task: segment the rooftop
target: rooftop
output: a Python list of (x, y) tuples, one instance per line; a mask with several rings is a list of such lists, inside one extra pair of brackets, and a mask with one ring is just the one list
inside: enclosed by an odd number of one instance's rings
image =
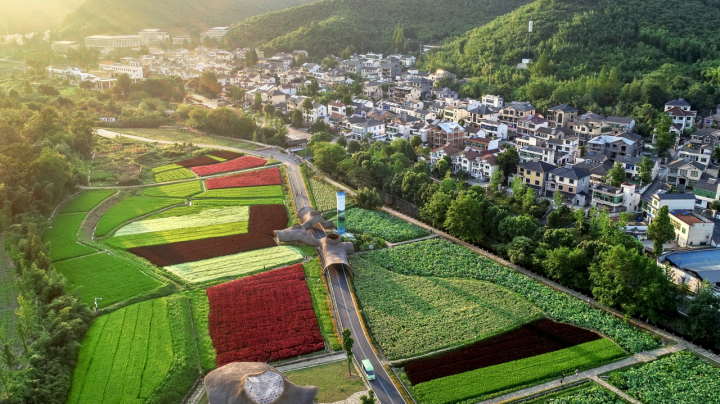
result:
[(697, 251), (669, 253), (663, 258), (679, 268), (685, 270), (689, 270), (695, 273), (701, 278), (710, 282), (720, 282), (720, 249), (705, 249)]

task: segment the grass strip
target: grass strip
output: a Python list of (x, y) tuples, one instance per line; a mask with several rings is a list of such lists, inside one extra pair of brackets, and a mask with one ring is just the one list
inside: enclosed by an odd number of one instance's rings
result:
[(225, 198), (231, 199), (242, 198), (276, 198), (283, 197), (283, 191), (281, 185), (272, 185), (268, 186), (263, 186), (251, 187), (237, 188), (215, 189), (209, 190), (195, 197), (198, 199)]
[(306, 276), (306, 280), (311, 296), (314, 310), (319, 323), (321, 333), (326, 342), (329, 344), (332, 350), (336, 351), (342, 349), (334, 324), (334, 320), (332, 315), (329, 294), (322, 273), (318, 258), (303, 264)]
[(89, 212), (103, 201), (115, 193), (115, 190), (92, 190), (83, 192), (82, 194), (72, 200), (61, 209), (59, 213), (63, 214), (68, 213), (72, 213)]

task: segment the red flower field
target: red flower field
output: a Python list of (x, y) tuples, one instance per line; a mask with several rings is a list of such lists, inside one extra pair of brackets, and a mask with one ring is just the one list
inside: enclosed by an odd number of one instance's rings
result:
[(212, 258), (263, 248), (276, 246), (273, 232), (287, 227), (288, 220), (287, 211), (284, 205), (252, 205), (250, 209), (250, 215), (248, 233), (242, 234), (166, 244), (132, 248), (129, 251), (148, 260), (157, 266), (165, 266), (197, 261)]
[(220, 163), (219, 161), (211, 158), (204, 155), (200, 155), (192, 158), (177, 162), (175, 164), (179, 165), (186, 168), (194, 167), (198, 166), (211, 165)]
[(454, 352), (430, 358), (412, 361), (405, 365), (405, 371), (412, 385), (444, 377), (547, 353), (567, 348), (584, 343), (600, 339), (600, 335), (588, 330), (570, 325), (543, 319), (505, 334), (484, 340)]
[(211, 165), (193, 167), (190, 169), (200, 176), (204, 176), (226, 172), (251, 168), (257, 167), (265, 165), (267, 160), (251, 156), (244, 156), (237, 159)]
[(231, 151), (223, 150), (217, 150), (209, 153), (207, 154), (227, 160), (232, 160), (242, 156), (244, 154)]
[(206, 181), (207, 185), (207, 189), (216, 189), (229, 188), (275, 185), (280, 185), (281, 181), (279, 169), (275, 167), (269, 169), (237, 174), (229, 176), (209, 179)]
[(210, 335), (217, 353), (218, 367), (236, 361), (271, 362), (323, 350), (325, 346), (312, 305), (311, 297), (305, 281), (305, 274), (301, 263), (208, 288), (206, 292), (210, 302), (209, 323)]

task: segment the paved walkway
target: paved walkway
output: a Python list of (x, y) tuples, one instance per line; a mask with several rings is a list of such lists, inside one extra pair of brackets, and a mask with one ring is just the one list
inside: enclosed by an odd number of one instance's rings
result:
[[(566, 383), (574, 382), (583, 379), (591, 379), (610, 389), (620, 396), (634, 404), (642, 404), (623, 393), (600, 379), (599, 375), (604, 374), (625, 367), (644, 362), (648, 362), (664, 355), (680, 351), (687, 348), (683, 345), (673, 345), (673, 346), (661, 348), (651, 351), (639, 353), (623, 360), (585, 371), (581, 372), (576, 376), (573, 374), (566, 377), (564, 381)], [(546, 383), (520, 390), (483, 401), (479, 404), (496, 404), (508, 402), (558, 388), (562, 386), (560, 378)]]
[(331, 404), (360, 404), (361, 402), (360, 397), (362, 396), (366, 396), (369, 394), (369, 390), (364, 390), (354, 394), (347, 399), (333, 403)]
[(276, 367), (276, 369), (283, 373), (295, 370), (303, 369), (346, 360), (348, 356), (343, 352), (339, 353), (335, 353), (330, 355), (325, 355), (294, 363), (286, 365)]
[(437, 234), (431, 234), (431, 235), (424, 237), (416, 239), (401, 242), (395, 243), (386, 242), (389, 248), (411, 243), (418, 242), (422, 241), (439, 237), (439, 235)]

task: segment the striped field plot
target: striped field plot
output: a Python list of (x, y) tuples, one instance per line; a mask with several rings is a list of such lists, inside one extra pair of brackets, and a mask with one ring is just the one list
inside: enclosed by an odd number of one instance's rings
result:
[(218, 209), (207, 209), (195, 214), (183, 216), (180, 220), (176, 217), (171, 217), (137, 221), (123, 227), (116, 232), (115, 236), (119, 237), (129, 235), (158, 232), (175, 230), (189, 228), (193, 228), (249, 221), (249, 206), (239, 206)]

